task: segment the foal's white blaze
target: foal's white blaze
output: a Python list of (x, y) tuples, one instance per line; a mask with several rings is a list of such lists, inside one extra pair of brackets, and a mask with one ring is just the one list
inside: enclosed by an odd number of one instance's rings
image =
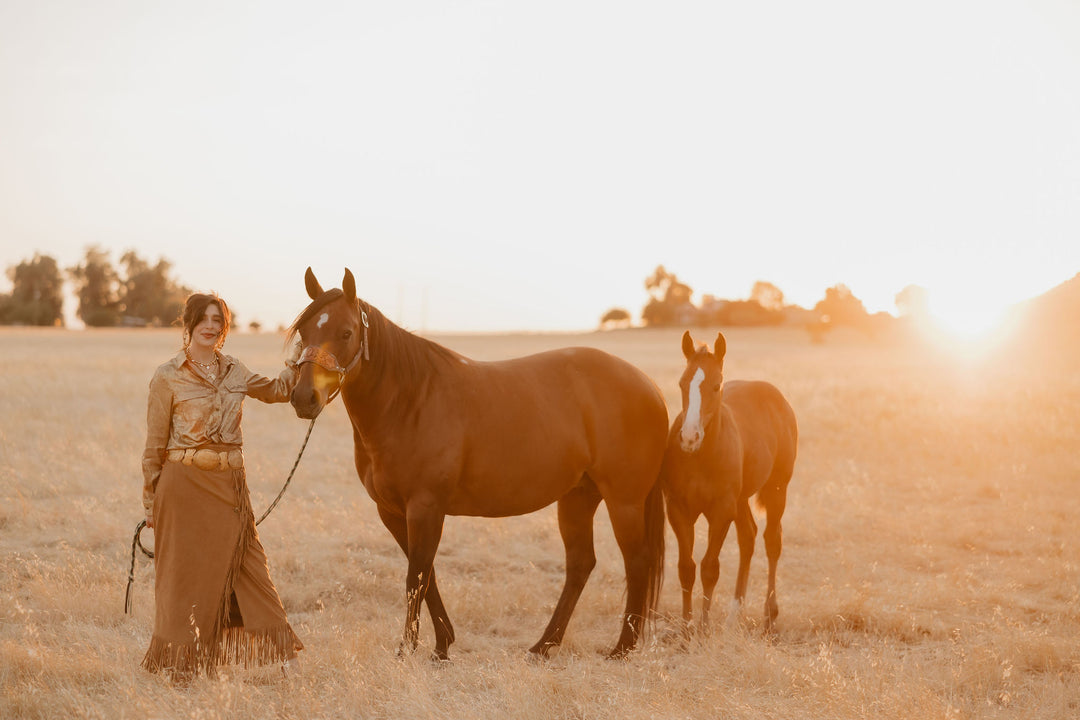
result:
[(691, 381), (688, 392), (688, 405), (683, 422), (680, 436), (682, 449), (686, 452), (694, 452), (699, 448), (704, 435), (701, 423), (701, 385), (704, 379), (704, 372), (702, 368), (698, 368)]
[(321, 329), (329, 320), (329, 313), (324, 312), (320, 317), (317, 323), (317, 328)]

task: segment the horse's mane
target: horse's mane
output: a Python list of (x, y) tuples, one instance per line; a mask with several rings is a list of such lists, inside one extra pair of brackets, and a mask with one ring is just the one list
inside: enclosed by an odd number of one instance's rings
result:
[[(367, 313), (372, 351), (392, 358), (395, 368), (405, 374), (405, 380), (420, 377), (435, 369), (440, 362), (460, 360), (461, 356), (444, 346), (416, 335), (393, 323), (376, 307), (362, 300), (357, 300), (358, 307)], [(314, 300), (299, 314), (286, 331), (286, 345), (290, 344), (301, 326), (327, 305), (343, 297), (344, 293), (339, 287), (324, 292)]]
[(440, 344), (417, 335), (399, 326), (384, 316), (378, 308), (363, 301), (359, 301), (361, 308), (368, 313), (371, 335), (370, 341), (372, 354), (387, 358), (402, 381), (408, 383), (438, 370), (448, 362), (462, 360), (460, 355)]

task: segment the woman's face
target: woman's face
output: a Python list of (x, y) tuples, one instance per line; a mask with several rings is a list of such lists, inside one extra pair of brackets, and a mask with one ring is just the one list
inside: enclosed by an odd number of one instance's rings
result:
[(207, 306), (203, 316), (196, 325), (192, 336), (191, 343), (208, 351), (216, 349), (223, 327), (223, 316), (219, 307), (216, 303), (212, 303)]

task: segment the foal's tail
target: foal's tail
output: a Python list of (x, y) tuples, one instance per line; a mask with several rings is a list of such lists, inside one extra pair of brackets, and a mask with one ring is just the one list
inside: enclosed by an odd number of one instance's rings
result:
[(659, 478), (653, 486), (646, 499), (645, 510), (645, 538), (647, 565), (644, 614), (651, 621), (654, 617), (658, 605), (663, 582), (665, 555), (665, 515), (664, 498)]

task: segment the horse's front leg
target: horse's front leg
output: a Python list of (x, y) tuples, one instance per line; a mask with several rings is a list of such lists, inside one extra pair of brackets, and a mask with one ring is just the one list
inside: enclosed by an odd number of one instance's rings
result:
[[(434, 628), (436, 644), (434, 655), (435, 659), (442, 660), (448, 659), (448, 648), (454, 642), (455, 636), (454, 630), (438, 589), (435, 570), (432, 565), (430, 581), (425, 598)], [(394, 537), (404, 553), (408, 558), (408, 535), (406, 522), (404, 517), (379, 506), (378, 511), (384, 524)]]
[(548, 625), (539, 641), (529, 651), (541, 657), (547, 657), (549, 650), (562, 642), (567, 625), (586, 582), (596, 563), (593, 530), (594, 517), (602, 497), (592, 483), (588, 482), (573, 489), (558, 501), (558, 518), (560, 533), (565, 547), (566, 573), (563, 590)]
[(419, 636), (419, 611), (434, 577), (433, 564), (444, 523), (445, 515), (432, 499), (414, 499), (409, 501), (406, 510), (408, 569), (406, 580), (406, 595), (407, 607), (402, 649), (409, 652), (416, 650)]

